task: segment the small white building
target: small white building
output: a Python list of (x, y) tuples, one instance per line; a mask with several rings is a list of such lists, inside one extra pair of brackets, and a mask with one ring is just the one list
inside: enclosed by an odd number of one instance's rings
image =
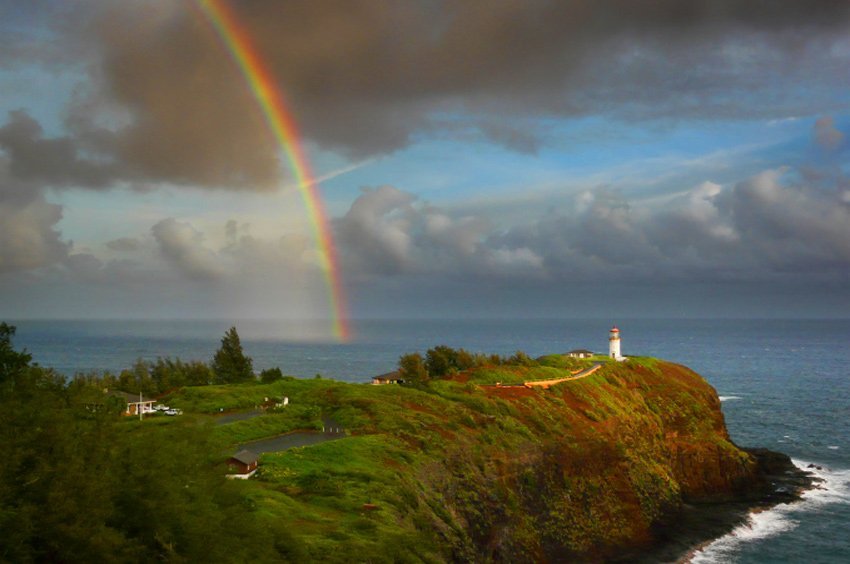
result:
[(585, 349), (577, 349), (571, 351), (567, 353), (567, 356), (573, 358), (586, 359), (591, 358), (595, 355), (592, 351)]
[(124, 412), (125, 415), (137, 415), (141, 412), (143, 414), (149, 414), (154, 412), (154, 406), (155, 400), (143, 397), (141, 394), (137, 394), (120, 391), (107, 391), (108, 395), (120, 398), (126, 402), (126, 409)]
[(609, 356), (617, 361), (622, 361), (627, 359), (621, 355), (621, 348), (620, 331), (615, 325), (609, 332)]

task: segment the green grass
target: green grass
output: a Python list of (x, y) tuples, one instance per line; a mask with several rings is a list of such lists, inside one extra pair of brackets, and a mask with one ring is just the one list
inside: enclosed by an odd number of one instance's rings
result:
[[(708, 398), (713, 392), (705, 382), (654, 359), (636, 358), (624, 363), (550, 355), (539, 358), (539, 366), (485, 366), (468, 371), (469, 381), (435, 380), (423, 388), (353, 384), (324, 380), (285, 380), (268, 385), (252, 384), (183, 389), (167, 401), (187, 411), (183, 424), (210, 424), (212, 417), (199, 414), (251, 409), (266, 397), (289, 396), (291, 405), (284, 411), (211, 428), (216, 444), (229, 445), (320, 425), (323, 417), (331, 417), (347, 430), (347, 438), (262, 456), (259, 477), (240, 485), (255, 511), (282, 535), (298, 533), (292, 544), (296, 560), (337, 562), (356, 558), (378, 562), (405, 561), (489, 560), (477, 547), (486, 546), (495, 533), (517, 544), (512, 555), (535, 555), (543, 542), (589, 551), (639, 530), (679, 498), (681, 488), (670, 462), (671, 446), (665, 437), (669, 430), (679, 434), (676, 439), (701, 450), (708, 445), (736, 464), (747, 459), (716, 430), (719, 415)], [(591, 376), (544, 390), (523, 390), (521, 395), (480, 385), (564, 378), (596, 361), (605, 361), (603, 368)], [(151, 425), (175, 425), (174, 417)]]
[(226, 444), (234, 445), (250, 441), (273, 436), (297, 430), (321, 430), (322, 424), (319, 410), (311, 406), (290, 406), (278, 413), (262, 415), (249, 419), (217, 426), (213, 432), (214, 437)]
[(188, 387), (183, 388), (163, 399), (169, 405), (193, 412), (214, 414), (232, 411), (244, 411), (256, 408), (267, 398), (289, 397), (292, 404), (304, 393), (314, 393), (316, 389), (333, 386), (335, 382), (328, 380), (305, 380), (288, 377), (270, 384), (263, 384), (252, 382), (240, 384)]
[(492, 385), (497, 383), (508, 384), (521, 384), (527, 379), (525, 375), (527, 371), (527, 367), (507, 366), (492, 366), (488, 367), (476, 368), (469, 372), (469, 381), (481, 385)]

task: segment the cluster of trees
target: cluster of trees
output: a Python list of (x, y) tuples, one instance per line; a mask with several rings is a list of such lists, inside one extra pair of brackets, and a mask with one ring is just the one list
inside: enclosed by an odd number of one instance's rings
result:
[(441, 379), (475, 367), (506, 365), (521, 366), (537, 366), (538, 362), (522, 351), (518, 351), (510, 357), (503, 357), (496, 354), (486, 355), (479, 353), (472, 353), (462, 348), (455, 349), (442, 344), (427, 350), (424, 357), (418, 352), (405, 354), (400, 357), (398, 364), (400, 378), (407, 383), (424, 383), (432, 379)]
[[(117, 375), (107, 372), (100, 374), (79, 374), (74, 377), (74, 386), (116, 390), (155, 396), (163, 394), (180, 387), (249, 382), (256, 379), (251, 358), (245, 355), (236, 328), (232, 326), (221, 339), (221, 344), (210, 364), (199, 361), (184, 362), (179, 359), (159, 358), (155, 361), (138, 360), (128, 369), (123, 370)], [(260, 379), (264, 384), (283, 378), (280, 368), (264, 369), (260, 374)]]
[(291, 535), (252, 511), (238, 485), (224, 478), (223, 458), (205, 427), (173, 419), (170, 425), (145, 425), (120, 416), (121, 405), (90, 410), (91, 387), (80, 381), (66, 385), (65, 379), (54, 371), (32, 364), (30, 354), (13, 349), (14, 327), (0, 323), (0, 450), (3, 454), (0, 477), (0, 561), (17, 562), (47, 561), (65, 562), (78, 561), (276, 561), (293, 556), (286, 553), (297, 546)]

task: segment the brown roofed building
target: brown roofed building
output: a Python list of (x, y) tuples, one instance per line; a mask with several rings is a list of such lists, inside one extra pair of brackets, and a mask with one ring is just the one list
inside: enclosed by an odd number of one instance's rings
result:
[(401, 372), (397, 371), (392, 372), (373, 377), (371, 382), (373, 385), (396, 384), (403, 383), (403, 381), (400, 377), (400, 373)]
[(257, 471), (258, 467), (259, 456), (255, 453), (246, 449), (243, 449), (235, 454), (227, 461), (228, 467), (228, 477), (246, 479), (253, 475)]

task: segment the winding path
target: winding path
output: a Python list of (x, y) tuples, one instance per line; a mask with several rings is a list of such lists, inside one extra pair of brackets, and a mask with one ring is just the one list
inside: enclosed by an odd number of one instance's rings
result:
[(593, 366), (578, 373), (565, 378), (545, 380), (531, 381), (524, 382), (524, 386), (528, 388), (540, 387), (544, 389), (547, 389), (552, 386), (563, 382), (577, 380), (588, 376), (594, 373), (601, 368), (604, 364), (596, 362)]

